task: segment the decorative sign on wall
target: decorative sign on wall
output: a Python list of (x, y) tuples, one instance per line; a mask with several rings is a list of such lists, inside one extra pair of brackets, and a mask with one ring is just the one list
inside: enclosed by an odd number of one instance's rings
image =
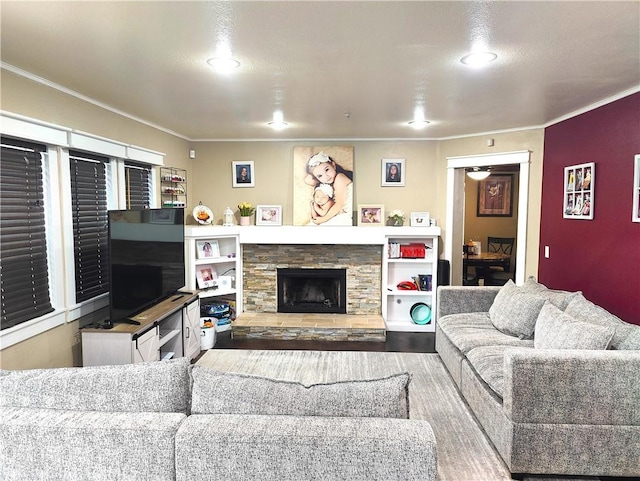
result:
[(636, 154), (634, 160), (634, 176), (633, 199), (633, 207), (632, 222), (640, 222), (640, 154)]
[(592, 162), (565, 167), (564, 172), (564, 194), (563, 217), (571, 219), (582, 219), (593, 220), (594, 187), (595, 181), (595, 163)]
[(509, 174), (491, 174), (488, 178), (478, 181), (477, 217), (511, 217), (513, 210), (513, 175)]

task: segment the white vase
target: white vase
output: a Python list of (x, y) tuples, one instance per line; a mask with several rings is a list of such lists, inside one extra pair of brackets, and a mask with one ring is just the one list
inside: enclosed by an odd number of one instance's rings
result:
[(251, 225), (251, 217), (249, 216), (241, 216), (240, 219), (240, 223), (239, 225), (243, 226), (247, 226)]

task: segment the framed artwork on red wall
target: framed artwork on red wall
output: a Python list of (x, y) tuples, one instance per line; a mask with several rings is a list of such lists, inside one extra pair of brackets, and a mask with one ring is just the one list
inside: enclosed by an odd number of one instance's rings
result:
[(634, 158), (634, 176), (633, 199), (633, 207), (632, 222), (640, 222), (640, 154), (636, 154)]
[(569, 166), (564, 168), (564, 194), (563, 217), (570, 219), (579, 219), (592, 220), (593, 216), (595, 173), (595, 162)]

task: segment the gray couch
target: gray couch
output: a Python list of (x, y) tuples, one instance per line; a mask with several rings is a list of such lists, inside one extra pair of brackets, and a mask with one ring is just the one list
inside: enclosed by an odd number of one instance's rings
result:
[(626, 323), (584, 298), (582, 293), (550, 290), (530, 277), (521, 288), (510, 282), (503, 287), (438, 287), (436, 349), (471, 410), (515, 478), (521, 478), (524, 473), (542, 474), (632, 477), (640, 475), (640, 327)]
[(0, 371), (0, 477), (4, 480), (206, 480), (310, 480), (331, 479), (368, 480), (436, 480), (435, 438), (428, 422), (408, 419), (408, 388), (410, 376), (405, 373), (378, 379), (319, 384), (310, 386), (247, 375), (222, 373), (198, 366), (192, 366), (184, 359), (132, 365), (21, 371)]

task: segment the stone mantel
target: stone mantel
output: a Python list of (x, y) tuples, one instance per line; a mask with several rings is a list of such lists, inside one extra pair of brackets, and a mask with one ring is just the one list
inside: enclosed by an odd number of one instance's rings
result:
[(234, 226), (230, 227), (216, 226), (186, 226), (184, 234), (188, 237), (209, 237), (238, 236), (240, 244), (309, 244), (364, 245), (384, 245), (388, 236), (409, 238), (417, 236), (441, 236), (441, 227), (421, 227), (333, 226)]

